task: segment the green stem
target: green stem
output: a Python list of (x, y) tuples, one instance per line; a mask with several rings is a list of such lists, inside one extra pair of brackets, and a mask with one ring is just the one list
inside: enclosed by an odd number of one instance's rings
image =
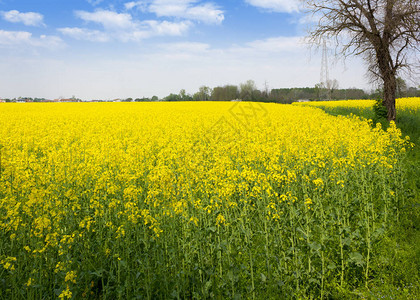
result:
[(369, 264), (371, 248), (370, 233), (369, 215), (370, 214), (366, 213), (367, 227), (366, 239), (367, 245), (367, 255), (366, 262), (365, 281), (365, 287), (368, 288), (368, 280), (369, 268)]
[(252, 293), (253, 300), (254, 298), (255, 300), (255, 288), (254, 281), (253, 264), (252, 253), (250, 249), (249, 253), (250, 257), (251, 276)]
[(342, 234), (341, 232), (339, 236), (340, 238), (340, 250), (341, 266), (340, 284), (341, 287), (343, 287), (344, 277), (344, 260), (343, 245), (342, 238)]

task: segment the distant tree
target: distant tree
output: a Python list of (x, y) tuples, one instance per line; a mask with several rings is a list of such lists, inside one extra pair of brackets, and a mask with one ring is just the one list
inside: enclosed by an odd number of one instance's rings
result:
[(201, 98), (200, 94), (201, 93), (197, 92), (193, 94), (193, 101), (202, 101)]
[(185, 89), (181, 89), (179, 93), (179, 98), (181, 101), (185, 101), (186, 96), (186, 92)]
[(272, 89), (270, 93), (270, 100), (275, 102), (282, 103), (289, 103), (293, 102), (289, 99), (287, 98), (288, 92), (290, 89)]
[(210, 100), (211, 94), (211, 90), (209, 87), (205, 86), (201, 86), (198, 92), (194, 94), (193, 99), (195, 101), (206, 101)]
[(254, 81), (252, 80), (248, 80), (247, 82), (240, 84), (240, 91), (239, 95), (240, 99), (247, 101), (256, 100), (255, 97), (254, 93), (257, 89)]
[(239, 91), (237, 86), (233, 85), (226, 85), (222, 87), (217, 87), (213, 88), (211, 95), (211, 100), (214, 101), (228, 101), (232, 100), (237, 99), (239, 95)]
[(152, 96), (151, 101), (158, 101), (159, 100), (158, 96)]
[(318, 23), (310, 33), (310, 41), (319, 45), (324, 38), (332, 38), (341, 46), (340, 53), (345, 56), (354, 55), (362, 55), (367, 63), (370, 74), (383, 83), (383, 103), (387, 110), (387, 120), (396, 120), (395, 100), (397, 87), (397, 75), (404, 69), (409, 69), (413, 63), (419, 65), (415, 57), (420, 49), (420, 9), (419, 0), (304, 0), (311, 13), (320, 17)]
[(133, 101), (138, 102), (146, 102), (150, 101), (150, 99), (146, 97), (142, 97), (144, 98), (137, 98)]
[(270, 93), (268, 83), (266, 80), (264, 83), (264, 89), (265, 90), (261, 91), (261, 96), (260, 96), (262, 101), (269, 101), (270, 95)]
[(179, 93), (179, 100), (182, 101), (192, 101), (192, 97), (190, 95), (186, 93), (185, 89), (181, 89)]
[(420, 97), (420, 85), (419, 88), (414, 87), (410, 87), (407, 89), (406, 96), (409, 97)]
[(404, 96), (406, 93), (407, 89), (407, 85), (405, 81), (400, 77), (397, 77), (396, 80), (396, 96), (399, 97), (404, 97)]
[(320, 100), (321, 96), (321, 91), (322, 87), (320, 83), (316, 83), (318, 84), (315, 84), (315, 98), (316, 100)]
[(179, 95), (171, 93), (171, 94), (165, 97), (164, 100), (167, 101), (179, 101), (180, 99)]
[(225, 97), (224, 88), (219, 86), (214, 88), (213, 88), (211, 96), (211, 100), (216, 101), (223, 101)]
[(335, 90), (332, 96), (332, 99), (338, 100), (345, 99), (363, 99), (372, 98), (361, 89), (351, 88), (347, 89), (339, 89)]
[(339, 85), (338, 81), (335, 79), (328, 79), (326, 82), (326, 88), (328, 92), (328, 100), (331, 100), (332, 98), (333, 93), (338, 89)]
[(253, 92), (252, 98), (254, 98), (251, 100), (256, 101), (260, 101), (258, 102), (264, 101), (266, 100), (263, 92), (257, 89), (256, 88)]

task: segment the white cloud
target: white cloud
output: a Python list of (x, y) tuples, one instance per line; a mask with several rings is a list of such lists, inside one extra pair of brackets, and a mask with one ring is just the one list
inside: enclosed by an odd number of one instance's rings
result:
[(132, 1), (124, 4), (124, 6), (126, 10), (130, 10), (136, 8), (141, 9), (139, 10), (145, 11), (147, 7), (148, 4), (147, 1), (140, 1), (134, 2), (136, 1)]
[(53, 36), (41, 35), (40, 38), (34, 38), (32, 42), (31, 42), (33, 46), (50, 48), (57, 49), (62, 48), (66, 45), (65, 44), (61, 38), (57, 36)]
[(133, 28), (135, 25), (130, 14), (124, 13), (117, 13), (113, 11), (105, 10), (98, 10), (94, 12), (78, 11), (75, 12), (76, 16), (80, 18), (85, 21), (97, 23), (101, 24), (104, 28), (109, 29), (121, 29)]
[[(212, 4), (208, 3), (200, 4), (196, 5), (197, 0), (148, 0), (144, 1), (133, 1), (125, 3), (126, 12), (120, 13), (110, 10), (97, 10), (93, 12), (83, 11), (75, 11), (75, 16), (85, 21), (101, 25), (103, 29), (102, 31), (85, 28), (75, 27), (60, 28), (59, 32), (75, 39), (102, 42), (116, 40), (124, 42), (133, 41), (138, 41), (155, 36), (180, 36), (186, 34), (193, 25), (193, 20), (209, 23), (220, 23), (224, 20), (223, 12), (219, 10)], [(142, 21), (134, 19), (128, 11), (136, 7), (147, 12), (155, 13), (159, 17), (176, 17), (178, 21), (158, 20), (146, 20)]]
[(126, 2), (125, 6), (126, 9), (132, 9), (136, 7), (140, 8), (143, 11), (147, 11), (155, 14), (159, 17), (173, 17), (203, 22), (209, 24), (221, 24), (224, 19), (223, 11), (218, 8), (215, 4), (207, 2), (202, 4), (197, 0), (151, 0), (147, 1)]
[(299, 1), (297, 0), (246, 0), (244, 1), (253, 6), (268, 10), (268, 11), (277, 12), (283, 12), (290, 13), (299, 11)]
[(64, 28), (59, 28), (58, 31), (65, 35), (73, 38), (79, 40), (85, 40), (95, 42), (108, 42), (110, 39), (109, 35), (104, 32), (82, 28), (75, 27), (69, 28), (71, 27), (68, 27)]
[(0, 46), (31, 46), (35, 47), (56, 48), (60, 48), (64, 46), (63, 42), (60, 37), (54, 36), (50, 36), (42, 35), (38, 38), (32, 36), (32, 33), (24, 31), (8, 31), (0, 30)]
[(190, 21), (176, 22), (163, 21), (161, 22), (153, 20), (148, 20), (150, 21), (144, 21), (143, 23), (148, 25), (151, 31), (156, 35), (162, 35), (179, 36), (184, 34), (189, 28), (192, 25)]
[(135, 2), (129, 2), (124, 4), (125, 8), (125, 9), (130, 10), (137, 6), (137, 3)]
[(87, 2), (94, 6), (95, 6), (101, 3), (102, 2), (104, 1), (102, 0), (87, 0)]
[(141, 22), (131, 22), (128, 28), (123, 27), (121, 28), (107, 25), (104, 31), (88, 29), (86, 28), (73, 27), (59, 28), (58, 31), (62, 34), (78, 40), (84, 40), (94, 42), (106, 42), (114, 40), (125, 42), (137, 42), (155, 36), (180, 36), (185, 34), (193, 24), (189, 21), (175, 22), (164, 21), (148, 20)]
[(303, 37), (275, 37), (262, 40), (257, 40), (246, 44), (253, 49), (266, 52), (294, 51), (298, 49), (304, 49)]
[(220, 24), (223, 22), (224, 18), (223, 11), (220, 10), (216, 8), (213, 4), (207, 3), (206, 4), (198, 6), (191, 7), (186, 10), (185, 13), (186, 18), (194, 20), (197, 20), (202, 21), (206, 23), (211, 23)]
[(134, 41), (138, 41), (155, 36), (180, 36), (185, 34), (193, 24), (188, 20), (177, 22), (150, 20), (142, 21), (134, 20), (130, 14), (126, 13), (119, 13), (107, 10), (98, 10), (94, 12), (80, 11), (76, 11), (75, 15), (85, 21), (99, 24), (104, 27), (104, 31), (75, 27), (69, 27), (57, 29), (63, 34), (76, 39), (97, 42), (105, 42), (115, 40), (125, 42)]
[(188, 21), (178, 22), (179, 23), (174, 22), (164, 21), (149, 20), (139, 23), (136, 29), (132, 31), (118, 32), (112, 34), (115, 40), (119, 40), (123, 42), (127, 42), (132, 41), (137, 42), (147, 38), (150, 38), (154, 36), (180, 36), (185, 34), (189, 29), (192, 24)]
[(0, 30), (0, 45), (11, 45), (22, 44), (26, 43), (30, 40), (32, 35), (30, 32), (18, 31), (8, 31)]
[(14, 23), (22, 23), (28, 26), (46, 26), (43, 22), (43, 15), (35, 12), (28, 12), (26, 13), (20, 12), (16, 10), (11, 10), (9, 11), (4, 11), (0, 12), (4, 20)]

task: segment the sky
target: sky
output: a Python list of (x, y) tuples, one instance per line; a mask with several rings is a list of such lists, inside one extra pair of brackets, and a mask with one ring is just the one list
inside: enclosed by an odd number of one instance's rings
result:
[[(59, 98), (77, 97), (85, 100), (122, 98), (163, 97), (184, 89), (190, 94), (196, 93), (201, 85), (212, 87), (230, 84), (238, 85), (249, 80), (254, 80), (258, 88), (312, 87), (320, 81), (321, 63), (321, 51), (307, 44), (304, 39), (312, 25), (308, 16), (304, 14), (299, 0), (140, 0), (0, 0), (0, 98), (30, 97)], [(330, 79), (337, 79), (341, 88), (353, 87), (370, 89), (362, 59), (356, 58), (343, 59), (333, 55), (333, 49), (328, 49), (328, 67)]]

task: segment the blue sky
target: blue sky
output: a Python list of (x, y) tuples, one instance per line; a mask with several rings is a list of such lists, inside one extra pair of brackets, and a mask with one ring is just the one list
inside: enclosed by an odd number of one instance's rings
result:
[[(76, 96), (85, 99), (109, 99), (131, 97), (165, 96), (183, 89), (192, 94), (202, 85), (213, 86), (229, 84), (238, 84), (252, 78), (261, 90), (266, 83), (271, 88), (314, 86), (320, 79), (320, 52), (312, 50), (302, 41), (310, 24), (301, 10), (299, 0), (233, 0), (223, 1), (191, 0), (43, 0), (0, 0), (0, 94), (0, 98), (26, 96), (51, 98)], [(333, 57), (331, 52), (329, 69), (331, 78), (338, 79), (341, 88), (353, 87), (370, 88), (364, 76), (365, 70), (360, 59), (341, 60)]]

